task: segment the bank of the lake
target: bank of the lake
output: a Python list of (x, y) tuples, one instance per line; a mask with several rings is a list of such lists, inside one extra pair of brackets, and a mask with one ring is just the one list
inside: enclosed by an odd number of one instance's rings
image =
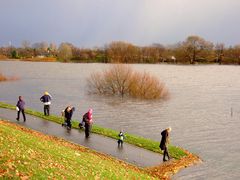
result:
[[(1, 152), (6, 153), (5, 149), (12, 149), (3, 160), (7, 162), (2, 164), (4, 165), (0, 169), (3, 169), (0, 174), (0, 178), (1, 177), (7, 178), (12, 177), (10, 172), (13, 170), (19, 171), (15, 174), (25, 177), (29, 175), (31, 176), (36, 176), (40, 177), (48, 175), (49, 176), (53, 176), (57, 178), (61, 173), (61, 171), (59, 172), (46, 165), (46, 171), (39, 176), (38, 171), (32, 169), (32, 164), (27, 162), (24, 158), (28, 156), (23, 153), (19, 150), (21, 147), (25, 149), (32, 149), (28, 146), (32, 146), (35, 141), (28, 143), (24, 142), (25, 146), (18, 145), (22, 143), (17, 142), (17, 146), (15, 144), (17, 141), (7, 137), (12, 135), (10, 129), (7, 136), (3, 135), (5, 138), (0, 139), (3, 141), (4, 146), (0, 146)], [(181, 169), (187, 167), (192, 164), (200, 161), (196, 156), (191, 155), (190, 153), (186, 151), (187, 156), (178, 160), (172, 160), (166, 163), (162, 163), (159, 165), (152, 167), (143, 168), (135, 167), (135, 165), (129, 165), (127, 162), (122, 164), (126, 164), (124, 171), (129, 166), (142, 171), (154, 177), (162, 179), (168, 178), (170, 177)], [(0, 123), (5, 124), (9, 126), (13, 126), (28, 133), (33, 136), (37, 134), (42, 134), (26, 128), (29, 126), (24, 125), (24, 127), (18, 123), (7, 122), (5, 121), (0, 121)], [(19, 164), (15, 164), (13, 169), (7, 165), (7, 168), (5, 165), (9, 163), (16, 163), (15, 160), (16, 158), (19, 163), (19, 159), (22, 155), (23, 157), (24, 164), (20, 168), (16, 167)], [(26, 159), (30, 161), (34, 161), (35, 166), (42, 165), (46, 163), (44, 158), (39, 157), (38, 159), (32, 158), (34, 159)], [(48, 155), (48, 161), (50, 159), (49, 155), (52, 156), (51, 152), (55, 152), (55, 149), (48, 146), (44, 148), (44, 156)], [(67, 161), (69, 156), (65, 156), (65, 154), (57, 155), (63, 160), (61, 163), (57, 162), (56, 164), (63, 165), (69, 165), (66, 163), (60, 164)], [(96, 158), (92, 157), (91, 151), (88, 151), (83, 157), (87, 159), (89, 158), (94, 159)], [(40, 150), (46, 144), (38, 141), (36, 142), (40, 142), (33, 147), (41, 146)], [(103, 155), (108, 159), (113, 161), (114, 159), (107, 155)], [(102, 172), (102, 168), (96, 168), (98, 174)], [(46, 138), (52, 140), (60, 139), (55, 136), (52, 138)], [(58, 150), (60, 149), (65, 152), (64, 146), (62, 149), (60, 144)], [(28, 140), (31, 138), (26, 138), (24, 135), (20, 137)], [(136, 152), (141, 153), (140, 149), (136, 148)], [(136, 175), (137, 179), (141, 178), (141, 172), (140, 175)], [(31, 120), (30, 115), (27, 119), (31, 121), (35, 121), (36, 120)], [(17, 148), (18, 154), (14, 151)], [(122, 160), (118, 160), (121, 165)], [(54, 172), (55, 173), (48, 174), (48, 172)], [(68, 146), (71, 147), (75, 150), (74, 146)], [(17, 139), (18, 136), (14, 135), (15, 138)], [(122, 166), (118, 165), (121, 170)], [(42, 161), (37, 161), (40, 158)], [(101, 155), (103, 153), (96, 153)], [(69, 166), (72, 166), (71, 162)], [(94, 166), (91, 163), (90, 166)], [(116, 173), (117, 176), (120, 173)], [(112, 172), (111, 169), (110, 167), (110, 172)], [(83, 174), (88, 173), (87, 171)], [(61, 142), (66, 140), (61, 140)], [(74, 145), (77, 146), (78, 143)], [(12, 162), (12, 158), (13, 160), (15, 162)], [(10, 143), (9, 139), (11, 139)], [(56, 155), (56, 153), (53, 154)], [(69, 173), (72, 174), (72, 172)], [(70, 174), (66, 173), (68, 175)], [(50, 136), (45, 136), (48, 137)], [(80, 166), (81, 168), (81, 163)], [(79, 171), (75, 172), (76, 173)], [(127, 179), (129, 178), (124, 178)]]
[(56, 137), (48, 136), (9, 122), (0, 120), (0, 149), (1, 153), (0, 174), (0, 178), (7, 179), (63, 179), (156, 179), (161, 176), (157, 177), (143, 169), (134, 166), (124, 162), (103, 154), (81, 146), (68, 142)]
[[(134, 135), (127, 133), (125, 134), (126, 138), (125, 142), (154, 152), (161, 153), (162, 153), (159, 148), (159, 142), (154, 141), (150, 139), (148, 139)], [(98, 134), (112, 138), (117, 139), (118, 137), (118, 132), (114, 130), (107, 128), (102, 127), (94, 124), (92, 128), (92, 132)], [(57, 116), (53, 115), (48, 116), (44, 116), (44, 114), (30, 109), (25, 109), (25, 113), (41, 118), (46, 120), (55, 122), (60, 124), (64, 122), (63, 121), (62, 117)], [(188, 153), (184, 150), (182, 148), (171, 145), (169, 145), (169, 150), (170, 156), (176, 159), (180, 159), (187, 156)], [(5, 108), (14, 110), (16, 106), (8, 104), (7, 104), (3, 102), (0, 102), (0, 108)], [(74, 120), (72, 122), (72, 127), (77, 129), (78, 128), (78, 122), (80, 121)]]

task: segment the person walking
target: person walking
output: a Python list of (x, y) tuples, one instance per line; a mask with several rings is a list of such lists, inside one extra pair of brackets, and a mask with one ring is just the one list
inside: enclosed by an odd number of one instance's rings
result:
[(159, 146), (162, 151), (164, 151), (163, 154), (163, 161), (167, 161), (166, 158), (167, 155), (169, 161), (170, 158), (168, 150), (169, 138), (169, 134), (171, 131), (171, 127), (168, 127), (168, 128), (164, 130), (161, 132), (162, 138), (160, 144), (160, 146)]
[(85, 113), (83, 117), (82, 124), (84, 124), (85, 130), (85, 137), (88, 138), (90, 134), (92, 126), (93, 120), (92, 121), (92, 116), (93, 110), (91, 109), (89, 109), (87, 113)]
[[(64, 114), (65, 121), (66, 123), (67, 129), (71, 129), (71, 125), (72, 127), (71, 123), (71, 119), (74, 111), (75, 111), (75, 107), (71, 106), (67, 106), (69, 107), (65, 107), (67, 108), (65, 109), (63, 114)], [(63, 123), (62, 126), (65, 126), (65, 123)]]
[(44, 105), (44, 114), (45, 116), (49, 116), (50, 114), (50, 107), (52, 96), (47, 92), (43, 93), (45, 94), (40, 98), (41, 103), (42, 101)]
[(19, 96), (19, 99), (16, 105), (16, 108), (18, 112), (17, 111), (17, 116), (16, 120), (19, 121), (20, 115), (20, 111), (22, 113), (24, 122), (26, 121), (26, 118), (24, 110), (25, 108), (25, 101), (24, 101), (22, 96)]

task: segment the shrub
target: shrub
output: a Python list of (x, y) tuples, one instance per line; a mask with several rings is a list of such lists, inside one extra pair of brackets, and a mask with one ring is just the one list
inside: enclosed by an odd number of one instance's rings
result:
[(0, 54), (0, 60), (7, 60), (9, 58), (7, 56)]
[(147, 99), (158, 99), (167, 96), (168, 92), (163, 83), (159, 81), (159, 79), (153, 76), (146, 72), (143, 73), (135, 72), (131, 79), (132, 83), (131, 81), (130, 91), (129, 91), (131, 96), (133, 97)]
[(111, 66), (110, 69), (106, 70), (101, 73), (97, 72), (92, 74), (88, 80), (89, 93), (96, 93), (108, 95), (118, 95), (122, 97), (125, 96), (130, 96), (135, 98), (150, 99), (157, 99), (168, 96), (168, 92), (163, 83), (159, 81), (159, 79), (145, 72), (144, 73), (134, 72), (130, 66), (119, 64)]
[(14, 76), (8, 77), (7, 77), (0, 72), (0, 82), (3, 81), (8, 81), (19, 80), (19, 78)]
[(6, 78), (1, 72), (0, 75), (0, 81), (6, 81), (7, 80), (7, 76)]

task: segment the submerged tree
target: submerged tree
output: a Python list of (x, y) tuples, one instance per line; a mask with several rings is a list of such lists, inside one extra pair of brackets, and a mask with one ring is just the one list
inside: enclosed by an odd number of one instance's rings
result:
[(130, 96), (135, 98), (150, 99), (157, 99), (168, 96), (168, 92), (163, 83), (159, 81), (159, 79), (145, 72), (141, 73), (133, 71), (131, 67), (126, 65), (118, 64), (119, 65), (114, 65), (109, 69), (100, 73), (93, 73), (88, 80), (89, 93), (96, 93), (110, 95), (120, 95), (121, 97), (126, 96)]

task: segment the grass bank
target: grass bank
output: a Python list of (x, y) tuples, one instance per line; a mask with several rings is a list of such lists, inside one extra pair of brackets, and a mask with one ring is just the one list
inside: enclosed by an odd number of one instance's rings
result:
[(149, 173), (146, 169), (142, 169), (111, 157), (94, 151), (89, 149), (63, 140), (55, 137), (46, 135), (9, 122), (0, 120), (0, 179), (155, 179), (155, 177)]
[[(161, 153), (162, 153), (159, 148), (159, 142), (149, 139), (126, 133), (126, 138), (125, 142), (154, 152)], [(117, 139), (118, 137), (118, 132), (114, 130), (102, 127), (97, 125), (93, 125), (92, 132), (98, 134), (106, 136), (112, 138)], [(44, 114), (30, 109), (26, 109), (25, 111), (26, 113), (43, 119), (61, 124), (63, 122), (63, 118), (58, 116), (53, 115), (49, 116), (44, 116)], [(169, 152), (171, 156), (172, 157), (176, 159), (180, 159), (186, 156), (187, 154), (182, 148), (171, 145), (169, 145)], [(7, 104), (3, 102), (0, 102), (0, 108), (5, 108), (15, 110), (15, 106), (13, 105)], [(73, 128), (78, 128), (78, 125), (79, 121), (75, 120), (73, 120), (72, 124)]]

